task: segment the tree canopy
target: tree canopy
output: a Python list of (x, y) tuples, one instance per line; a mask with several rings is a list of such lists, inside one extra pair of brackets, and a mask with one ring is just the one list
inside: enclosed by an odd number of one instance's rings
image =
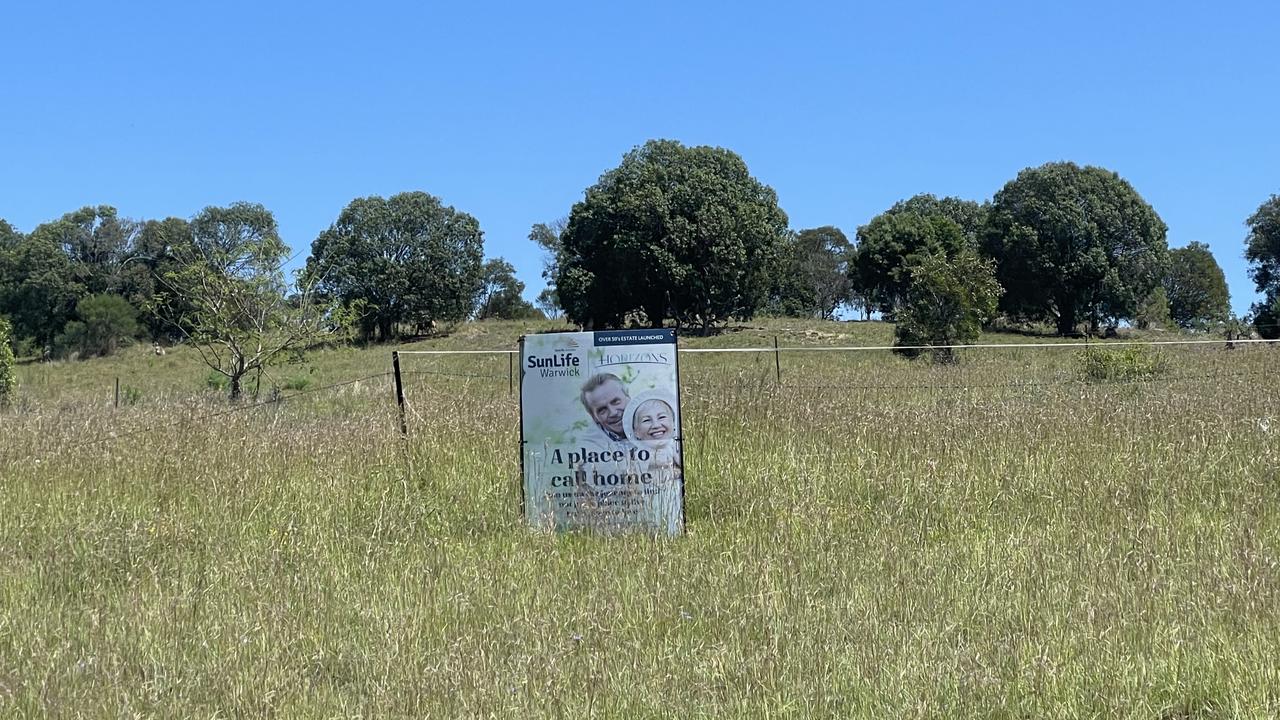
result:
[(1170, 249), (1169, 254), (1169, 268), (1164, 280), (1164, 289), (1168, 300), (1170, 319), (1180, 327), (1186, 328), (1202, 327), (1212, 323), (1225, 322), (1230, 314), (1229, 293), (1224, 274), (1207, 245), (1199, 242), (1193, 242), (1184, 248)]
[(857, 230), (858, 247), (853, 267), (854, 283), (877, 310), (892, 315), (905, 300), (911, 277), (909, 268), (930, 255), (953, 257), (963, 250), (973, 248), (975, 242), (970, 232), (975, 232), (983, 210), (977, 203), (951, 198), (938, 199), (931, 195), (919, 195), (899, 202)]
[(1140, 301), (1147, 297), (1164, 275), (1167, 259), (1166, 226), (1149, 204), (1120, 175), (1102, 168), (1061, 162), (1023, 170), (997, 193), (991, 206), (984, 242), (986, 253), (997, 262), (997, 278), (1005, 290), (1000, 309), (1013, 316), (1054, 321), (1060, 334), (1073, 334), (1079, 321), (1087, 319), (1095, 330), (1103, 319), (1132, 319)]
[[(895, 327), (895, 345), (911, 348), (927, 345), (934, 346), (933, 357), (943, 363), (954, 362), (955, 356), (950, 346), (974, 342), (978, 337), (983, 325), (993, 317), (1002, 291), (994, 276), (994, 267), (990, 260), (981, 258), (972, 249), (966, 249), (950, 257), (940, 253), (924, 254), (909, 266), (910, 279), (904, 304)], [(904, 354), (916, 356), (919, 350), (905, 349)]]
[(332, 296), (358, 315), (361, 336), (388, 340), (398, 335), (400, 324), (408, 323), (425, 328), (436, 322), (460, 322), (471, 313), (482, 282), (483, 240), (479, 224), (473, 216), (442, 204), (439, 199), (424, 192), (405, 192), (386, 198), (374, 196), (353, 200), (341, 213), (336, 222), (316, 238), (306, 265), (306, 277), (322, 292)]
[(167, 292), (181, 298), (189, 309), (188, 317), (174, 318), (174, 322), (210, 368), (227, 379), (231, 400), (241, 397), (243, 378), (250, 373), (260, 373), (284, 354), (303, 350), (327, 331), (327, 310), (312, 303), (306, 288), (295, 298), (286, 297), (287, 286), (281, 266), (289, 250), (279, 236), (273, 214), (260, 204), (237, 203), (224, 207), (207, 207), (191, 220), (191, 244), (173, 249), (179, 262), (162, 280)]
[(478, 296), (474, 317), (479, 320), (488, 319), (524, 319), (544, 316), (521, 296), (526, 285), (515, 277), (515, 267), (500, 257), (485, 262), (482, 268), (482, 279), (481, 290)]
[(1254, 281), (1258, 290), (1264, 297), (1262, 301), (1254, 305), (1254, 321), (1258, 331), (1263, 337), (1272, 338), (1280, 337), (1280, 195), (1273, 195), (1261, 204), (1255, 213), (1245, 221), (1249, 231), (1246, 241), (1245, 256), (1250, 264), (1250, 276)]
[(673, 140), (652, 140), (626, 154), (618, 167), (605, 173), (573, 208), (561, 239), (555, 287), (561, 304), (571, 320), (592, 327), (620, 326), (633, 313), (643, 312), (649, 323), (657, 327), (667, 318), (704, 329), (733, 317), (748, 318), (765, 303), (769, 292), (769, 275), (787, 234), (787, 220), (772, 189), (752, 177), (742, 159), (730, 150), (705, 146), (687, 147)]
[(45, 233), (24, 236), (14, 232), (5, 242), (9, 244), (8, 249), (0, 248), (0, 313), (11, 318), (13, 335), (20, 340), (29, 340), (39, 347), (49, 347), (72, 314), (77, 299), (84, 294), (84, 287), (74, 280), (71, 261), (55, 240)]
[(138, 332), (138, 311), (122, 296), (111, 294), (86, 295), (76, 305), (76, 319), (68, 322), (63, 331), (55, 340), (56, 349), (62, 354), (76, 353), (81, 357), (104, 356), (113, 354), (123, 343), (132, 339)]
[(833, 319), (837, 310), (852, 299), (851, 266), (854, 253), (853, 245), (839, 228), (830, 226), (802, 230), (789, 238), (783, 247), (777, 268), (773, 273), (773, 295), (770, 299), (770, 311), (784, 315)]
[(560, 311), (559, 297), (555, 285), (559, 270), (562, 248), (560, 237), (568, 223), (568, 217), (563, 217), (549, 223), (537, 223), (532, 226), (528, 239), (540, 248), (542, 255), (542, 277), (548, 284), (539, 294), (536, 301), (539, 309), (547, 316), (557, 315)]

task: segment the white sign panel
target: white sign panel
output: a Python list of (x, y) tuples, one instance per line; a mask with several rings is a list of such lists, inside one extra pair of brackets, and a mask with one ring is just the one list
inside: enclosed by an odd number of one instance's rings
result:
[(608, 532), (635, 530), (657, 534), (678, 534), (684, 530), (683, 469), (676, 342), (673, 329), (533, 334), (521, 339), (521, 404), (524, 511), (527, 522), (536, 527), (556, 530), (587, 529)]

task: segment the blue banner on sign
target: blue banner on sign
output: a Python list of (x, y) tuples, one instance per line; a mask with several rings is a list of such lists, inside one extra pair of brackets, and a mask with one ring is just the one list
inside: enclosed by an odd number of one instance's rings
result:
[(650, 329), (646, 330), (600, 331), (594, 333), (594, 343), (596, 347), (634, 345), (661, 344), (674, 344), (676, 340), (674, 329)]

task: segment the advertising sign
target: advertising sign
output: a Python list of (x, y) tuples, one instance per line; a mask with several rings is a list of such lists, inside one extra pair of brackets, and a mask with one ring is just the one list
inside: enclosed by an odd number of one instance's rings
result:
[(655, 534), (678, 534), (684, 530), (683, 467), (676, 343), (673, 329), (531, 334), (520, 339), (523, 496), (525, 519), (535, 527), (553, 530), (588, 529), (605, 532), (640, 531)]

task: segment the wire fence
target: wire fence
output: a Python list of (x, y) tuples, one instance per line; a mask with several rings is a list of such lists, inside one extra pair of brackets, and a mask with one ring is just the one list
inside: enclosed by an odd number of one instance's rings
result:
[[(1114, 427), (1119, 417), (1132, 425), (1176, 420), (1230, 403), (1233, 415), (1267, 423), (1280, 412), (1280, 350), (1274, 341), (1241, 340), (1230, 344), (1220, 341), (989, 344), (950, 346), (955, 364), (900, 358), (901, 349), (888, 346), (681, 348), (681, 392), (685, 407), (682, 414), (689, 429), (713, 431), (725, 408), (736, 408), (736, 433), (770, 433), (800, 415), (812, 422), (870, 423), (905, 412), (977, 432), (996, 410), (1010, 417), (1065, 414), (1086, 423), (1106, 419)], [(443, 410), (454, 412), (471, 401), (488, 403), (488, 413), (508, 430), (518, 428), (519, 373), (516, 350), (397, 350), (407, 364), (398, 374), (389, 370), (223, 408), (100, 433), (67, 447), (46, 448), (21, 459), (206, 424), (232, 414), (244, 413), (378, 379), (399, 380), (399, 392), (386, 385), (383, 398), (344, 411), (374, 412), (378, 405), (399, 411), (404, 435), (430, 435)], [(1089, 376), (1083, 353), (1133, 348), (1145, 353), (1130, 357), (1114, 355), (1111, 375)], [(957, 421), (957, 405), (983, 410), (965, 415), (967, 422)]]

